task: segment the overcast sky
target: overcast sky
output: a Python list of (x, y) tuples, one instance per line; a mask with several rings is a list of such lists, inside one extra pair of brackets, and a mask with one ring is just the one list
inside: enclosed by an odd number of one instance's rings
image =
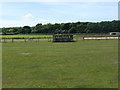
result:
[(49, 0), (45, 1), (41, 0), (9, 0), (9, 3), (8, 0), (2, 0), (1, 4), (0, 5), (0, 27), (12, 27), (23, 26), (27, 25), (30, 26), (34, 26), (38, 23), (46, 24), (47, 23), (62, 23), (71, 22), (75, 22), (79, 21), (84, 22), (88, 21), (89, 22), (95, 22), (106, 21), (117, 20), (118, 18), (118, 1), (116, 0), (83, 0), (85, 1), (79, 0), (67, 0), (63, 2), (64, 1), (54, 0)]

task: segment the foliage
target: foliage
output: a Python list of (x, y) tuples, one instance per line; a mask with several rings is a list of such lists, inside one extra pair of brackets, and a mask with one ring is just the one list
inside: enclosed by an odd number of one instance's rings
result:
[(80, 22), (72, 23), (74, 22), (70, 23), (71, 22), (67, 23), (60, 23), (50, 24), (50, 23), (42, 25), (43, 24), (39, 23), (35, 26), (31, 27), (29, 26), (19, 27), (3, 28), (2, 27), (3, 34), (8, 34), (12, 32), (14, 34), (20, 33), (24, 34), (37, 33), (43, 34), (48, 33), (54, 34), (55, 32), (55, 34), (72, 33), (105, 33), (114, 32), (118, 32), (120, 28), (120, 21), (118, 20), (114, 20), (112, 21), (93, 22)]

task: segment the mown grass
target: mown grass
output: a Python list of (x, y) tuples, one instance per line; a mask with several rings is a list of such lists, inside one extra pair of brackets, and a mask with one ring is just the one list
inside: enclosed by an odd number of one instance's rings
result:
[(76, 42), (62, 43), (56, 43), (44, 41), (36, 42), (28, 42), (26, 43), (22, 42), (8, 43), (3, 43), (3, 88), (20, 88), (18, 87), (25, 88), (117, 88), (118, 86), (118, 53), (117, 46), (118, 48), (117, 40), (81, 40)]

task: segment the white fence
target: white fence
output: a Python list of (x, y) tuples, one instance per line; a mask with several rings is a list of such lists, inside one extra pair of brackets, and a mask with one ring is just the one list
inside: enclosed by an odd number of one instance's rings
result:
[(120, 39), (120, 37), (85, 37), (82, 39), (87, 40), (94, 40), (92, 39), (96, 40), (107, 39)]

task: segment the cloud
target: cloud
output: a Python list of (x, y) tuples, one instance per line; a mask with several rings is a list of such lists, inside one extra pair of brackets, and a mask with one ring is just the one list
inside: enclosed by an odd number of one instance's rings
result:
[[(35, 26), (38, 23), (46, 24), (47, 23), (54, 23), (75, 21), (79, 20), (82, 21), (80, 20), (87, 21), (85, 20), (93, 21), (94, 19), (97, 20), (107, 20), (107, 19), (109, 20), (114, 18), (116, 14), (116, 10), (118, 10), (114, 8), (114, 4), (113, 6), (109, 5), (111, 6), (103, 5), (97, 5), (100, 3), (90, 2), (92, 3), (87, 2), (89, 3), (83, 3), (79, 5), (80, 4), (66, 3), (62, 3), (63, 6), (62, 7), (59, 7), (62, 4), (58, 4), (59, 8), (53, 8), (51, 7), (50, 9), (44, 10), (44, 8), (42, 13), (41, 9), (42, 8), (32, 9), (35, 10), (36, 10), (35, 12), (30, 11), (30, 12), (26, 10), (21, 13), (19, 12), (13, 14), (14, 13), (9, 13), (7, 14), (10, 15), (14, 14), (12, 15), (17, 19), (14, 19), (10, 17), (8, 19), (5, 17), (6, 18), (1, 18), (0, 23), (1, 23), (0, 27), (8, 27), (23, 26), (27, 25), (31, 26)], [(94, 1), (100, 1), (98, 0), (91, 0)], [(20, 11), (17, 9), (16, 7), (17, 11)], [(108, 0), (103, 0), (106, 1), (108, 1)], [(25, 12), (27, 11), (28, 13)], [(27, 13), (25, 14), (22, 13)], [(60, 0), (56, 0), (58, 1)], [(77, 0), (73, 0), (75, 1)], [(102, 0), (100, 0), (102, 1), (104, 1)], [(109, 0), (109, 1), (112, 1), (110, 0)], [(48, 2), (47, 4), (49, 4)], [(51, 2), (50, 4), (52, 4)], [(55, 2), (54, 4), (56, 4)], [(38, 13), (37, 10), (38, 9)], [(35, 13), (37, 12), (37, 14)], [(109, 11), (106, 11), (107, 10)], [(54, 13), (51, 13), (52, 12)], [(24, 15), (21, 15), (22, 14)], [(15, 15), (17, 16), (14, 16)], [(10, 21), (9, 19), (10, 18)]]
[(38, 19), (37, 21), (36, 19), (36, 23), (38, 23), (47, 24), (49, 21), (45, 19)]
[[(52, 23), (50, 24), (58, 23), (62, 23), (58, 20), (48, 19), (39, 18), (35, 18), (34, 16), (34, 19), (28, 19), (14, 20), (0, 20), (1, 26), (0, 24), (0, 28), (7, 27), (17, 27), (30, 26), (34, 26), (38, 24), (39, 23), (45, 24)], [(26, 14), (26, 16), (27, 16), (27, 15)]]
[(39, 23), (45, 24), (49, 23), (53, 23), (56, 21), (52, 20), (48, 20), (43, 18), (34, 17), (31, 13), (29, 13), (24, 15), (20, 17), (18, 18), (20, 19), (15, 20), (13, 20), (9, 19), (11, 20), (0, 19), (0, 24), (1, 22), (0, 28), (3, 27), (17, 27), (30, 26), (34, 26)]
[(1, 0), (1, 2), (119, 2), (119, 0)]
[(20, 27), (28, 25), (29, 26), (33, 26), (35, 24), (34, 21), (30, 22), (26, 22), (25, 20), (0, 20), (1, 26), (0, 27)]
[(31, 22), (36, 23), (40, 23), (44, 24), (48, 23), (49, 20), (41, 18), (34, 17), (31, 13), (29, 13), (23, 16), (22, 17), (22, 21), (25, 22), (30, 22), (33, 23)]
[[(24, 16), (23, 17), (21, 20), (2, 20), (1, 18), (0, 23), (1, 23), (0, 28), (5, 27), (17, 27), (30, 26), (34, 26), (39, 23), (45, 24), (49, 23), (50, 20), (39, 18), (38, 19), (34, 17), (34, 20), (32, 14), (27, 14)], [(32, 19), (31, 20), (31, 18), (32, 18)]]
[(30, 13), (27, 14), (21, 17), (25, 20), (34, 19), (34, 16)]

